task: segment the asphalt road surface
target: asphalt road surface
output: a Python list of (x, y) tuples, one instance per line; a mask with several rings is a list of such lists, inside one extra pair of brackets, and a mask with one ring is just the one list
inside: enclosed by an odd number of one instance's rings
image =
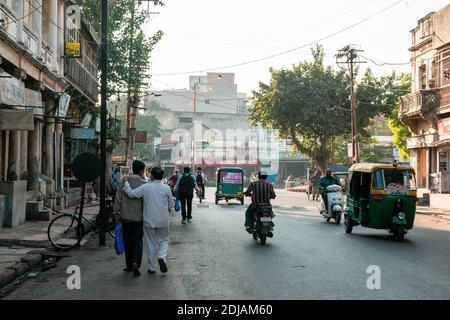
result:
[[(124, 256), (116, 256), (110, 240), (107, 247), (98, 247), (98, 237), (93, 237), (84, 248), (69, 252), (70, 256), (59, 260), (57, 267), (28, 280), (4, 299), (450, 299), (450, 222), (430, 216), (417, 215), (415, 226), (402, 243), (393, 241), (387, 231), (355, 227), (351, 235), (345, 234), (344, 226), (326, 222), (318, 213), (314, 202), (306, 200), (305, 194), (285, 192), (277, 189), (278, 197), (274, 203), (276, 215), (274, 237), (263, 247), (245, 232), (243, 225), (245, 208), (236, 201), (215, 205), (212, 196), (214, 189), (207, 188), (208, 199), (199, 207), (198, 200), (194, 200), (193, 222), (186, 225), (180, 224), (181, 218), (177, 212), (173, 214), (170, 232), (171, 241), (169, 250), (167, 274), (158, 273), (151, 275), (146, 273), (147, 265), (145, 255), (140, 278), (123, 272)], [(69, 276), (66, 272), (69, 265), (78, 265), (81, 271), (81, 289), (68, 290), (66, 283)], [(367, 283), (369, 276), (368, 270), (379, 269), (380, 289), (369, 289)]]

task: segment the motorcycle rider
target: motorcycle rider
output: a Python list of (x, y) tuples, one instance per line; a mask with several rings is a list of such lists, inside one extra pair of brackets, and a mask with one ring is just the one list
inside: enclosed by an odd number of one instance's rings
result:
[(326, 175), (322, 177), (321, 176), (319, 189), (321, 190), (321, 195), (325, 205), (326, 210), (328, 210), (328, 203), (327, 192), (326, 188), (331, 185), (340, 185), (339, 179), (332, 175), (332, 171), (329, 167), (326, 170)]
[[(259, 171), (258, 174), (258, 180), (251, 182), (249, 186), (245, 192), (245, 196), (251, 197), (252, 202), (247, 209), (245, 213), (245, 223), (246, 231), (252, 234), (253, 232), (254, 219), (254, 215), (257, 210), (259, 204), (270, 203), (270, 199), (275, 199), (276, 195), (274, 191), (273, 185), (266, 181), (267, 177), (267, 173)], [(270, 231), (268, 235), (271, 235)]]

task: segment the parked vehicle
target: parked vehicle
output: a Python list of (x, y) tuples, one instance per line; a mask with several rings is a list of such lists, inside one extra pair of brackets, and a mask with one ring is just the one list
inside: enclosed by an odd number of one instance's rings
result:
[(387, 229), (394, 237), (397, 241), (402, 241), (407, 231), (413, 228), (415, 216), (417, 198), (414, 169), (409, 166), (403, 166), (383, 164), (362, 163), (360, 164), (354, 164), (350, 169), (348, 180), (349, 181), (345, 213), (345, 229), (346, 233), (351, 233), (354, 226), (361, 225), (365, 227), (379, 229)]
[(330, 219), (334, 219), (336, 224), (340, 224), (342, 214), (343, 210), (342, 199), (342, 188), (338, 185), (333, 184), (327, 187), (324, 194), (327, 198), (328, 202), (326, 207), (323, 197), (322, 196), (320, 201), (319, 208), (320, 212), (327, 221), (330, 221)]
[(244, 203), (244, 174), (242, 169), (237, 167), (225, 167), (217, 169), (217, 187), (215, 195), (215, 204), (219, 204), (217, 203), (224, 198), (227, 202), (231, 199), (236, 199), (240, 201), (241, 205), (245, 204)]

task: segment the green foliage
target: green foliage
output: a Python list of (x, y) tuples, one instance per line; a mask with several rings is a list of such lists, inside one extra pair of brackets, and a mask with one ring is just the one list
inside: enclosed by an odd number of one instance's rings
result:
[(310, 62), (305, 61), (293, 66), (293, 69), (271, 70), (272, 77), (269, 85), (260, 82), (258, 91), (253, 91), (253, 96), (251, 97), (252, 105), (250, 109), (249, 121), (254, 125), (260, 124), (265, 127), (279, 129), (281, 138), (291, 138), (296, 150), (312, 158), (319, 167), (324, 168), (331, 155), (330, 141), (332, 137), (348, 133), (350, 129), (349, 121), (338, 121), (344, 117), (350, 117), (350, 105), (347, 97), (349, 93), (344, 72), (334, 70), (330, 67), (325, 67), (323, 63), (323, 47), (317, 46), (311, 50), (314, 60)]
[[(406, 160), (410, 159), (409, 150), (408, 152), (406, 140), (411, 136), (409, 131), (407, 127), (400, 121), (399, 117), (399, 113), (400, 105), (398, 100), (397, 100), (389, 116), (388, 125), (394, 136), (393, 141), (394, 146), (398, 149), (400, 156), (402, 160)], [(410, 92), (411, 86), (411, 77), (407, 74), (402, 74), (400, 82), (401, 88), (405, 93)]]
[[(264, 127), (278, 129), (282, 138), (290, 138), (294, 144), (294, 149), (310, 157), (315, 165), (322, 169), (332, 160), (348, 164), (347, 149), (347, 142), (350, 142), (351, 127), (351, 116), (349, 96), (349, 76), (342, 70), (337, 71), (330, 67), (325, 67), (323, 61), (324, 52), (322, 47), (318, 45), (311, 49), (313, 61), (304, 61), (294, 65), (291, 69), (271, 70), (271, 79), (269, 84), (259, 83), (259, 89), (252, 92), (249, 120), (254, 127), (259, 124)], [(355, 90), (358, 102), (357, 117), (359, 135), (358, 138), (361, 143), (361, 155), (363, 160), (370, 160), (381, 157), (383, 152), (382, 147), (378, 147), (370, 138), (373, 133), (371, 126), (373, 119), (380, 116), (389, 117), (395, 104), (399, 97), (408, 91), (401, 81), (403, 74), (400, 78), (393, 72), (389, 75), (378, 78), (374, 76), (370, 69), (366, 70), (360, 82), (356, 83)]]
[[(139, 91), (144, 79), (149, 78), (149, 72), (151, 52), (163, 35), (163, 31), (158, 31), (151, 38), (146, 38), (142, 30), (142, 26), (150, 18), (150, 11), (141, 8), (137, 0), (121, 0), (114, 3), (108, 10), (108, 86), (108, 96), (114, 95), (117, 91), (121, 91), (130, 88), (137, 99)], [(95, 0), (79, 0), (75, 1), (83, 8), (83, 14), (86, 20), (98, 31), (100, 30), (101, 1)], [(161, 1), (159, 5), (164, 5)]]

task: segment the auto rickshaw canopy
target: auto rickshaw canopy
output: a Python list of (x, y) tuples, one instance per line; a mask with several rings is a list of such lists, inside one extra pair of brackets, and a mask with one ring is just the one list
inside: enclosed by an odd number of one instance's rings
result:
[(357, 163), (353, 165), (352, 165), (349, 171), (353, 171), (369, 173), (373, 173), (375, 170), (380, 169), (393, 169), (410, 170), (414, 171), (414, 168), (410, 166), (406, 165), (397, 165), (397, 166), (384, 163)]

